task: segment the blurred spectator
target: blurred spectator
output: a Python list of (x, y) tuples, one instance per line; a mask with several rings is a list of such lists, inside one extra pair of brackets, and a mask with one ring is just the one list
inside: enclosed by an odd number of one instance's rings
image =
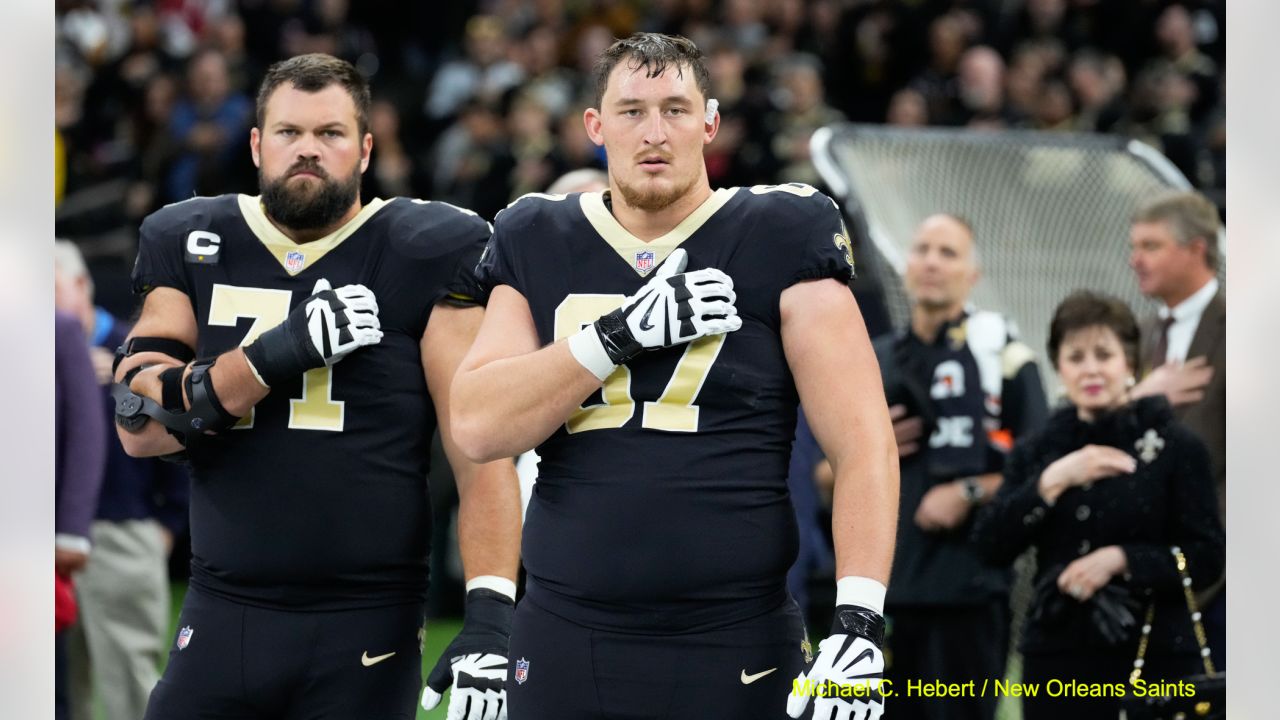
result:
[(486, 102), (494, 102), (508, 90), (524, 80), (524, 71), (507, 57), (508, 41), (500, 19), (492, 16), (478, 15), (467, 22), (464, 44), (465, 56), (448, 62), (435, 74), (425, 105), (425, 113), (432, 121), (445, 121), (458, 113), (470, 98), (478, 98)]
[[(586, 132), (581, 112), (569, 112), (560, 118), (557, 124), (557, 144), (553, 150), (555, 166), (565, 168), (579, 168), (588, 167), (604, 169), (605, 163), (603, 148), (595, 146)], [(574, 108), (585, 109), (593, 100), (583, 98), (574, 104)]]
[(501, 108), (495, 103), (472, 99), (463, 107), (457, 121), (445, 131), (435, 150), (433, 197), (467, 208), (490, 220), (511, 201), (512, 174), (515, 164)]
[(1125, 134), (1147, 143), (1165, 154), (1171, 162), (1188, 177), (1194, 177), (1196, 168), (1196, 139), (1193, 135), (1190, 108), (1196, 96), (1196, 89), (1193, 83), (1166, 61), (1157, 61), (1148, 65), (1137, 77), (1131, 95), (1129, 114), (1118, 128)]
[(1126, 113), (1122, 95), (1125, 84), (1124, 68), (1114, 56), (1106, 56), (1094, 51), (1084, 50), (1075, 54), (1070, 63), (1067, 80), (1079, 104), (1075, 125), (1077, 130), (1088, 132), (1109, 132)]
[(55, 307), (76, 317), (88, 342), (98, 387), (99, 415), (103, 418), (107, 457), (91, 533), (94, 550), (76, 583), (80, 622), (70, 630), (69, 650), (75, 717), (90, 718), (96, 701), (104, 708), (106, 720), (135, 720), (142, 717), (149, 694), (160, 676), (157, 668), (167, 644), (170, 607), (167, 559), (175, 538), (185, 529), (189, 478), (181, 466), (156, 460), (131, 458), (125, 454), (113, 426), (115, 407), (109, 391), (114, 350), (125, 342), (129, 326), (93, 304), (93, 284), (77, 247), (64, 239), (55, 246)]
[(160, 74), (152, 78), (145, 88), (143, 103), (132, 118), (132, 143), (136, 150), (134, 180), (126, 200), (126, 212), (135, 223), (161, 206), (160, 189), (181, 149), (179, 142), (169, 131), (178, 97), (178, 83), (172, 75)]
[[(101, 400), (85, 338), (79, 322), (74, 316), (55, 312), (55, 489), (55, 571), (65, 584), (88, 563), (91, 546), (90, 528), (102, 480), (108, 427), (99, 411)], [(67, 629), (55, 633), (55, 718), (65, 720), (70, 717), (70, 697), (67, 673)]]
[(706, 149), (704, 155), (709, 179), (713, 187), (747, 186), (773, 183), (776, 162), (772, 153), (770, 132), (767, 124), (769, 100), (760, 89), (749, 83), (746, 59), (740, 48), (723, 42), (709, 51), (708, 66), (711, 82), (711, 95), (719, 104), (720, 126), (716, 137)]
[(245, 95), (232, 89), (225, 58), (218, 50), (204, 50), (193, 56), (187, 68), (187, 95), (175, 104), (170, 119), (170, 134), (180, 149), (170, 168), (163, 195), (166, 202), (174, 202), (189, 198), (194, 194), (209, 195), (238, 191), (245, 188), (245, 173), (253, 168), (242, 147), (253, 119), (253, 104)]
[(915, 43), (902, 17), (905, 11), (900, 5), (885, 3), (858, 3), (849, 7), (839, 19), (838, 42), (827, 52), (828, 87), (834, 102), (854, 120), (862, 122), (878, 122), (883, 118), (891, 96), (900, 91), (914, 68), (913, 58), (917, 55), (923, 57), (925, 50), (923, 37)]
[(1008, 110), (1005, 103), (1005, 63), (995, 50), (986, 46), (978, 46), (969, 49), (962, 55), (958, 69), (958, 87), (957, 92), (958, 106), (955, 111), (955, 123), (987, 129), (999, 129), (1016, 125), (1019, 121)]
[[(1224, 13), (1222, 0), (1123, 3), (1077, 0), (898, 2), (890, 0), (663, 0), (647, 3), (613, 0), (587, 2), (494, 0), (456, 5), (408, 4), (390, 0), (171, 0), (139, 3), (62, 0), (55, 4), (57, 69), (55, 80), (57, 231), (86, 243), (94, 255), (131, 254), (140, 214), (189, 195), (251, 189), (254, 169), (235, 149), (225, 159), (191, 147), (220, 133), (157, 137), (155, 123), (170, 124), (171, 81), (159, 79), (205, 63), (204, 52), (219, 52), (229, 98), (252, 85), (270, 60), (307, 49), (325, 49), (350, 58), (373, 83), (374, 96), (402, 109), (396, 118), (415, 196), (485, 185), (490, 196), (536, 184), (539, 162), (518, 162), (523, 180), (511, 177), (514, 150), (508, 142), (479, 142), (463, 125), (524, 126), (527, 104), (513, 102), (515, 91), (535, 96), (549, 115), (552, 147), (544, 153), (555, 172), (605, 163), (580, 126), (593, 61), (614, 39), (638, 28), (685, 34), (707, 48), (722, 129), (706, 153), (713, 186), (768, 184), (805, 176), (804, 148), (780, 125), (791, 108), (773, 107), (774, 96), (791, 103), (791, 90), (776, 71), (794, 57), (814, 57), (821, 69), (822, 107), (857, 122), (887, 122), (901, 126), (1041, 127), (1124, 134), (1154, 145), (1211, 198), (1225, 198)], [(218, 127), (208, 118), (189, 119), (195, 102), (184, 101), (171, 121)], [(803, 121), (799, 138), (825, 117)], [(494, 114), (472, 113), (475, 100)], [(465, 107), (473, 117), (455, 125)]]
[(552, 152), (555, 142), (551, 129), (551, 115), (539, 96), (531, 92), (523, 91), (515, 97), (509, 114), (508, 129), (514, 166), (510, 180), (511, 188), (509, 201), (528, 193), (539, 191), (547, 186), (555, 177), (568, 168), (558, 166)]
[(763, 51), (769, 38), (769, 29), (763, 21), (763, 0), (724, 0), (721, 4), (721, 27), (726, 41), (750, 55)]
[(78, 319), (60, 312), (55, 315), (55, 491), (56, 499), (55, 522), (55, 562), (58, 573), (67, 576), (82, 569), (87, 562), (91, 545), (89, 532), (100, 489), (107, 447), (105, 442), (107, 427), (97, 409), (101, 404), (100, 391), (84, 334)]
[[(579, 77), (585, 79), (591, 77), (591, 72), (596, 60), (614, 41), (614, 34), (607, 26), (596, 24), (583, 27), (575, 34), (573, 45), (576, 49), (574, 53), (575, 65)], [(583, 91), (590, 93), (594, 92), (594, 88), (583, 87)]]
[(1061, 49), (1057, 44), (1050, 42), (1043, 43), (1027, 43), (1020, 45), (1014, 53), (1006, 77), (1007, 102), (1011, 111), (1023, 117), (1034, 117), (1039, 107), (1040, 91), (1046, 79), (1055, 72)]
[(957, 100), (956, 77), (959, 61), (969, 41), (966, 35), (964, 23), (955, 15), (944, 15), (934, 20), (929, 27), (929, 66), (911, 82), (912, 86), (924, 96), (928, 105), (929, 116), (937, 122), (953, 123), (953, 108)]
[[(1048, 412), (1033, 352), (1017, 339), (1011, 323), (997, 313), (976, 311), (967, 302), (980, 273), (972, 228), (961, 218), (939, 213), (921, 222), (909, 251), (904, 282), (912, 303), (910, 327), (905, 332), (880, 338), (875, 344), (898, 444), (901, 472), (898, 537), (886, 607), (890, 630), (886, 640), (891, 660), (885, 676), (898, 688), (920, 677), (955, 684), (1004, 677), (1010, 619), (1008, 571), (984, 564), (969, 537), (975, 511), (991, 500), (1000, 484), (1004, 460), (1014, 441), (1038, 430)], [(902, 693), (893, 699), (895, 718), (993, 718), (997, 702), (993, 696), (948, 699), (947, 704)]]
[[(1139, 367), (1145, 376), (1134, 390), (1134, 396), (1163, 395), (1174, 405), (1174, 417), (1206, 444), (1211, 462), (1212, 479), (1216, 487), (1220, 520), (1225, 528), (1226, 482), (1226, 429), (1225, 406), (1226, 374), (1226, 297), (1217, 277), (1221, 260), (1218, 237), (1220, 227), (1217, 208), (1201, 194), (1186, 191), (1154, 198), (1135, 213), (1130, 235), (1131, 249), (1130, 262), (1142, 293), (1160, 303), (1159, 312), (1143, 321), (1143, 339)], [(1209, 588), (1201, 598), (1206, 627), (1221, 668), (1225, 666), (1226, 584)]]
[(54, 112), (55, 135), (58, 156), (55, 168), (55, 200), (60, 203), (68, 189), (68, 183), (72, 184), (72, 190), (88, 169), (81, 166), (76, 132), (82, 116), (84, 85), (83, 75), (73, 63), (63, 62), (55, 65)]
[(1047, 131), (1068, 131), (1074, 129), (1075, 124), (1074, 113), (1074, 100), (1068, 87), (1063, 81), (1055, 77), (1047, 80), (1040, 87), (1038, 100), (1034, 117), (1034, 125), (1036, 129)]
[(368, 65), (369, 61), (376, 57), (377, 49), (370, 31), (365, 27), (347, 23), (350, 6), (349, 0), (313, 0), (307, 13), (287, 20), (282, 28), (282, 48), (286, 57), (311, 53), (324, 53), (350, 61), (366, 72), (377, 69), (377, 65)]
[(912, 88), (903, 88), (894, 94), (890, 102), (886, 120), (887, 124), (900, 127), (922, 127), (929, 124), (929, 120), (927, 103), (923, 95), (918, 91)]
[(1048, 40), (1069, 44), (1074, 48), (1079, 43), (1084, 42), (1084, 38), (1073, 32), (1074, 28), (1068, 21), (1068, 0), (1024, 0), (1012, 14), (1007, 14), (998, 33), (1000, 47), (1007, 51), (1023, 42)]
[(789, 59), (780, 70), (773, 96), (776, 109), (768, 125), (772, 138), (772, 151), (781, 165), (777, 175), (782, 182), (800, 182), (817, 186), (822, 182), (811, 161), (809, 142), (813, 132), (821, 127), (844, 120), (843, 114), (826, 104), (819, 62), (811, 56), (797, 55)]
[(1218, 101), (1218, 70), (1216, 64), (1198, 48), (1191, 14), (1185, 5), (1174, 3), (1165, 8), (1156, 21), (1155, 35), (1164, 56), (1172, 65), (1174, 69), (1185, 77), (1195, 88), (1194, 96), (1189, 107), (1190, 118), (1196, 124), (1202, 123)]
[(421, 178), (417, 169), (421, 164), (415, 162), (402, 142), (399, 110), (387, 100), (374, 100), (371, 105), (369, 113), (369, 132), (376, 138), (369, 167), (363, 176), (363, 194), (366, 200), (376, 197), (387, 199), (399, 196), (414, 198), (427, 196), (424, 191), (425, 179)]
[(526, 79), (521, 84), (521, 93), (534, 95), (552, 117), (558, 117), (570, 111), (576, 92), (575, 78), (571, 72), (559, 66), (559, 34), (549, 26), (539, 25), (532, 28), (518, 46), (521, 62)]
[[(1067, 678), (1086, 686), (1126, 685), (1142, 651), (1142, 680), (1148, 683), (1178, 679), (1201, 671), (1200, 654), (1172, 548), (1181, 548), (1193, 587), (1200, 590), (1216, 582), (1225, 565), (1225, 536), (1217, 516), (1209, 456), (1204, 444), (1174, 418), (1164, 397), (1129, 400), (1128, 388), (1137, 367), (1139, 332), (1131, 311), (1118, 299), (1079, 291), (1062, 302), (1054, 313), (1047, 346), (1070, 404), (1053, 414), (1042, 432), (1018, 442), (1005, 468), (1004, 481), (995, 499), (980, 512), (973, 536), (991, 562), (1010, 563), (1029, 546), (1036, 549), (1035, 587), (1021, 641), (1023, 680), (1043, 687), (1049, 680)], [(1113, 696), (1091, 697), (1088, 693), (1024, 698), (1023, 712), (1026, 719), (1115, 717), (1120, 699)]]
[(243, 20), (238, 14), (229, 14), (215, 21), (210, 30), (210, 46), (223, 54), (227, 69), (228, 81), (231, 88), (242, 92), (254, 86), (263, 69), (260, 61), (251, 56), (246, 45), (246, 28)]

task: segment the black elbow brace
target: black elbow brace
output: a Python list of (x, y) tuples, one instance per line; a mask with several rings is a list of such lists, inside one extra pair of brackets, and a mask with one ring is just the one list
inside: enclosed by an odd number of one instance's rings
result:
[[(173, 358), (184, 364), (192, 361), (195, 357), (195, 351), (183, 342), (169, 338), (157, 337), (139, 337), (128, 338), (125, 344), (117, 348), (112, 365), (112, 371), (113, 377), (123, 359), (137, 353), (148, 352), (157, 352)], [(141, 367), (130, 371), (123, 382), (127, 384)]]
[(217, 433), (233, 427), (239, 419), (228, 412), (219, 400), (208, 372), (216, 360), (194, 362), (185, 383), (190, 407), (184, 409), (183, 394), (181, 388), (184, 368), (178, 367), (164, 371), (160, 376), (162, 387), (162, 402), (158, 403), (147, 397), (133, 393), (125, 383), (114, 383), (111, 392), (116, 404), (116, 422), (130, 432), (138, 432), (149, 418), (158, 421), (185, 446), (209, 433)]

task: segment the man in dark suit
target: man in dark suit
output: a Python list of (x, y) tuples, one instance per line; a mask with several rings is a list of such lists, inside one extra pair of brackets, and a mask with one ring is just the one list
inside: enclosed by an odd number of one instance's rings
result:
[[(1143, 322), (1140, 364), (1146, 376), (1134, 389), (1134, 396), (1165, 394), (1174, 406), (1177, 419), (1204, 440), (1211, 453), (1212, 469), (1218, 492), (1220, 517), (1225, 528), (1226, 477), (1225, 464), (1226, 295), (1217, 278), (1221, 259), (1218, 241), (1220, 222), (1216, 206), (1197, 192), (1180, 192), (1157, 197), (1140, 208), (1133, 218), (1130, 235), (1131, 249), (1130, 262), (1143, 294), (1162, 303), (1157, 313)], [(1225, 667), (1225, 581), (1205, 593), (1204, 619), (1214, 659), (1220, 669)]]

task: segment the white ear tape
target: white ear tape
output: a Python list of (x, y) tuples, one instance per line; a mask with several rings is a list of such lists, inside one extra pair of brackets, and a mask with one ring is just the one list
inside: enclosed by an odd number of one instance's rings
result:
[(707, 101), (706, 109), (705, 122), (707, 124), (713, 124), (718, 108), (718, 100), (712, 98)]

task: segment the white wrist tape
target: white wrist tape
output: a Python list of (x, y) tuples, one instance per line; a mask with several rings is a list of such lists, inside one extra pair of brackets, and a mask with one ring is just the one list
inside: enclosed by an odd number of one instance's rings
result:
[(575, 359), (603, 383), (617, 367), (609, 357), (597, 332), (594, 325), (590, 325), (568, 338), (569, 350)]
[(466, 582), (465, 589), (468, 592), (474, 589), (481, 588), (489, 589), (502, 594), (508, 597), (514, 602), (516, 598), (516, 583), (509, 579), (498, 576), (488, 575), (478, 576)]
[(887, 590), (885, 585), (871, 578), (855, 576), (844, 576), (837, 581), (837, 588), (836, 605), (854, 605), (861, 606), (883, 615), (884, 609), (884, 602)]
[(714, 124), (715, 118), (718, 108), (718, 100), (711, 98), (706, 102), (706, 112), (704, 120), (706, 124)]

